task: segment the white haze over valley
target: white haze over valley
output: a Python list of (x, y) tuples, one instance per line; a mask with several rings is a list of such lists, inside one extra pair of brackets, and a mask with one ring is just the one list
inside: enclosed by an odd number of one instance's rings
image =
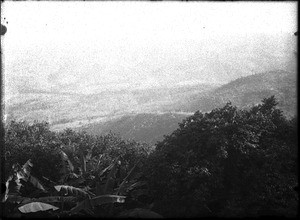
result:
[[(289, 38), (296, 30), (297, 3), (289, 2), (258, 3), (252, 2), (217, 3), (185, 2), (16, 2), (7, 2), (2, 3), (1, 22), (8, 21), (6, 35), (1, 37), (1, 45), (3, 53), (3, 92), (6, 110), (10, 106), (14, 106), (8, 113), (23, 119), (47, 119), (48, 115), (59, 120), (68, 119), (73, 125), (79, 121), (87, 123), (94, 117), (100, 122), (104, 116), (114, 117), (119, 114), (149, 112), (159, 113), (177, 111), (171, 107), (175, 96), (164, 97), (141, 104), (133, 94), (137, 89), (142, 91), (177, 88), (207, 84), (213, 87), (227, 83), (240, 77), (271, 70), (285, 68), (288, 64), (289, 54), (295, 47), (295, 43), (291, 44)], [(29, 102), (41, 107), (34, 109), (25, 109), (25, 104)]]

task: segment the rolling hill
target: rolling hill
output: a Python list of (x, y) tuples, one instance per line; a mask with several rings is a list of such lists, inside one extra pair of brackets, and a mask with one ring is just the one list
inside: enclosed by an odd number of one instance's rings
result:
[(277, 70), (248, 76), (237, 79), (214, 90), (205, 95), (200, 95), (194, 98), (192, 102), (182, 105), (183, 110), (195, 111), (200, 110), (205, 112), (221, 106), (230, 101), (232, 104), (242, 108), (259, 103), (264, 98), (274, 95), (277, 99), (279, 103), (278, 107), (282, 109), (287, 116), (292, 116), (296, 114), (297, 86), (296, 88), (297, 78), (295, 72), (289, 72), (281, 70)]
[(157, 141), (161, 141), (164, 135), (170, 134), (177, 129), (178, 123), (193, 113), (165, 113), (161, 114), (141, 113), (143, 114), (128, 115), (103, 123), (99, 123), (89, 124), (84, 126), (77, 129), (81, 131), (85, 131), (90, 134), (103, 134), (107, 133), (111, 131), (117, 134), (126, 139), (133, 139), (140, 142), (145, 142), (153, 146)]
[(9, 102), (5, 107), (6, 113), (8, 115), (7, 119), (26, 120), (28, 121), (41, 120), (49, 121), (53, 130), (60, 130), (69, 127), (73, 128), (95, 123), (101, 123), (114, 120), (126, 115), (130, 115), (144, 113), (148, 113), (159, 114), (167, 112), (177, 112), (181, 110), (174, 107), (174, 104), (180, 100), (189, 100), (190, 97), (196, 94), (201, 94), (216, 88), (216, 85), (202, 84), (188, 85), (166, 88), (161, 87), (157, 88), (112, 91), (105, 91), (94, 94), (84, 94), (62, 93), (35, 91), (27, 92), (11, 98)]
[(234, 105), (242, 108), (246, 108), (261, 102), (262, 99), (275, 95), (279, 103), (278, 107), (283, 110), (286, 116), (291, 117), (296, 114), (297, 99), (296, 82), (296, 74), (291, 72), (277, 70), (253, 75), (240, 78), (213, 90), (209, 90), (203, 93), (194, 94), (190, 94), (189, 99), (181, 99), (176, 108), (188, 112), (180, 114), (178, 112), (161, 114), (155, 113), (127, 115), (109, 120), (104, 123), (96, 123), (88, 124), (77, 129), (83, 130), (91, 134), (104, 134), (110, 131), (118, 134), (124, 138), (148, 143), (152, 145), (158, 141), (162, 140), (164, 135), (170, 134), (177, 129), (180, 122), (194, 112), (198, 110), (205, 112), (209, 111), (217, 107), (223, 107), (229, 100)]

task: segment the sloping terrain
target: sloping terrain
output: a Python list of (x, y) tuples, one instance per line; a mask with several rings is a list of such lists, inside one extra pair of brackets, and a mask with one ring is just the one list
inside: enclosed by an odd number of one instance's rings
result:
[(259, 103), (264, 98), (274, 95), (277, 99), (279, 103), (279, 107), (283, 110), (286, 115), (291, 116), (295, 115), (296, 111), (297, 89), (297, 77), (295, 72), (289, 72), (282, 70), (275, 71), (271, 71), (240, 78), (222, 86), (205, 95), (194, 97), (193, 101), (181, 107), (185, 110), (194, 111), (199, 110), (204, 111), (209, 111), (214, 108), (223, 106), (227, 102), (231, 101), (233, 105), (240, 107), (247, 107)]
[(217, 107), (223, 107), (227, 102), (231, 101), (233, 105), (246, 108), (261, 102), (262, 99), (275, 95), (279, 103), (278, 107), (282, 109), (285, 115), (290, 117), (295, 115), (297, 103), (296, 84), (296, 74), (285, 71), (271, 71), (265, 73), (257, 74), (237, 79), (214, 90), (199, 94), (190, 94), (189, 99), (182, 99), (176, 108), (190, 113), (180, 114), (176, 113), (154, 114), (134, 114), (116, 118), (109, 120), (104, 123), (94, 123), (81, 127), (80, 129), (92, 134), (104, 134), (110, 131), (119, 134), (125, 138), (148, 143), (153, 145), (158, 141), (162, 140), (163, 136), (171, 133), (178, 128), (177, 124), (197, 110), (204, 112), (209, 111)]
[(12, 97), (5, 107), (6, 111), (8, 115), (7, 120), (14, 118), (18, 120), (25, 120), (29, 121), (40, 120), (44, 120), (49, 121), (54, 130), (59, 130), (68, 127), (79, 127), (88, 124), (110, 121), (123, 116), (142, 113), (150, 113), (177, 112), (181, 109), (176, 109), (174, 104), (181, 100), (189, 100), (189, 97), (214, 89), (216, 85), (199, 84), (194, 85), (182, 85), (177, 87), (165, 88), (159, 88), (127, 90), (122, 90), (113, 92), (109, 91), (93, 94), (89, 94), (55, 93), (35, 91), (24, 93), (16, 97)]
[(154, 145), (157, 141), (161, 141), (164, 135), (170, 134), (178, 128), (178, 123), (193, 113), (180, 113), (182, 114), (174, 113), (165, 113), (163, 114), (144, 114), (128, 115), (109, 121), (105, 123), (100, 123), (90, 124), (86, 126), (79, 128), (79, 130), (84, 131), (91, 134), (103, 134), (107, 133), (111, 131), (117, 134), (126, 139), (133, 139), (140, 142), (145, 142)]

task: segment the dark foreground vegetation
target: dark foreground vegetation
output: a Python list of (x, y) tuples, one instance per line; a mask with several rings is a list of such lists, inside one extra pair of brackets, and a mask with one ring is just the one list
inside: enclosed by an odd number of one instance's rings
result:
[(197, 112), (183, 121), (176, 130), (153, 148), (136, 142), (123, 140), (113, 134), (101, 136), (92, 136), (82, 132), (75, 132), (69, 129), (62, 132), (51, 132), (47, 123), (29, 123), (12, 121), (5, 126), (5, 147), (1, 159), (1, 166), (5, 171), (1, 174), (7, 190), (2, 194), (1, 209), (4, 215), (9, 217), (24, 216), (32, 217), (36, 216), (63, 217), (73, 216), (100, 217), (199, 217), (207, 216), (236, 217), (266, 216), (264, 215), (294, 217), (297, 213), (298, 195), (295, 189), (298, 184), (297, 155), (297, 118), (287, 119), (277, 107), (276, 100), (272, 97), (263, 100), (261, 104), (254, 106), (249, 109), (238, 109), (229, 103), (208, 113)]

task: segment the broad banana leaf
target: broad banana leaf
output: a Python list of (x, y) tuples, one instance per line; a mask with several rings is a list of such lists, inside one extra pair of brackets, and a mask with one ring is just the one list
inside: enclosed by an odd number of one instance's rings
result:
[(54, 211), (59, 209), (59, 208), (52, 205), (46, 203), (36, 202), (31, 202), (33, 203), (29, 203), (18, 208), (22, 213), (29, 213), (41, 211), (54, 210)]
[(53, 187), (55, 188), (58, 192), (60, 192), (65, 195), (69, 195), (81, 197), (85, 198), (89, 198), (89, 194), (83, 190), (82, 189), (71, 186), (65, 185), (58, 185)]

